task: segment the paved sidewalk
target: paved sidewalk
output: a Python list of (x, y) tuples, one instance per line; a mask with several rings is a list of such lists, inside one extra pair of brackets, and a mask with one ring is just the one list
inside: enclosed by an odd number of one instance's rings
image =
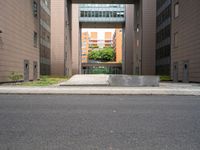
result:
[(62, 86), (109, 86), (109, 81), (108, 83), (109, 75), (102, 75), (104, 74), (100, 75), (102, 74), (98, 75), (85, 75), (79, 74), (81, 75), (75, 75), (73, 76), (68, 80), (60, 84)]
[(98, 86), (77, 86), (73, 87), (71, 86), (59, 87), (61, 86), (53, 87), (16, 87), (4, 86), (0, 86), (0, 94), (67, 94), (74, 94), (85, 95), (83, 94), (90, 95), (189, 95), (200, 96), (200, 84), (192, 84), (172, 83), (160, 83), (160, 87), (118, 87)]

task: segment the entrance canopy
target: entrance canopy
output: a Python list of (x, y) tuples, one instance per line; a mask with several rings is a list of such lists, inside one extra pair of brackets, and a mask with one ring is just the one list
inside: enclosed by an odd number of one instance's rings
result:
[(90, 3), (91, 4), (93, 3), (96, 4), (94, 3), (99, 4), (133, 4), (137, 1), (139, 0), (69, 0), (73, 3), (80, 3), (78, 4), (86, 3)]

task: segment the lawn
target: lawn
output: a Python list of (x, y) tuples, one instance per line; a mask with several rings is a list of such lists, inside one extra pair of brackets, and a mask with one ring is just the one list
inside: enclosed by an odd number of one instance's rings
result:
[(40, 79), (36, 81), (24, 82), (18, 83), (15, 85), (24, 86), (48, 86), (52, 85), (57, 84), (68, 79), (67, 77), (61, 77), (47, 76), (40, 76)]
[(160, 81), (171, 81), (171, 77), (169, 76), (160, 76)]

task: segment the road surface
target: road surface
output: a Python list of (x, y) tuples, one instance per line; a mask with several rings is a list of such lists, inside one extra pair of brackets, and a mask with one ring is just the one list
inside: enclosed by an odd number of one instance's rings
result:
[(0, 95), (0, 150), (200, 150), (200, 97), (180, 96), (120, 96), (76, 95), (29, 95)]

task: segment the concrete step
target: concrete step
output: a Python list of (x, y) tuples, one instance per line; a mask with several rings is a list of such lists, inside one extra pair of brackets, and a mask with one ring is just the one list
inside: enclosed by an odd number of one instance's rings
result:
[(75, 75), (73, 76), (67, 81), (60, 84), (60, 86), (109, 86), (109, 81), (108, 83), (109, 75)]
[(142, 76), (124, 75), (90, 75), (86, 74), (88, 75), (76, 75), (72, 76), (69, 80), (60, 84), (60, 86), (110, 86), (127, 87), (134, 87), (153, 86), (159, 86), (159, 76)]

